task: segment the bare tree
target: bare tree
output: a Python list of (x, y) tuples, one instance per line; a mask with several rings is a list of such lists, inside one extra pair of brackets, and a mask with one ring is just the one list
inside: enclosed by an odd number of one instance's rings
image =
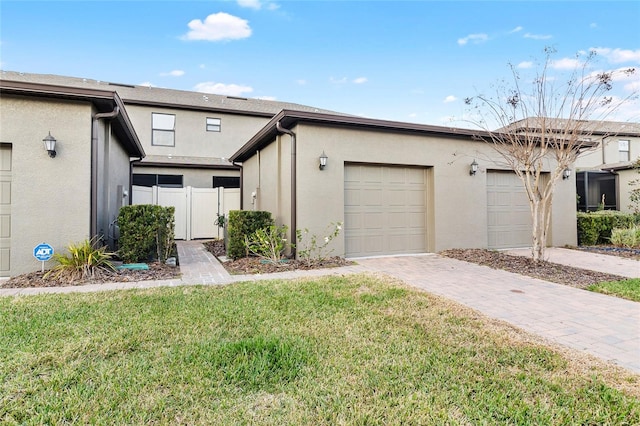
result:
[(626, 102), (636, 97), (635, 93), (623, 98), (610, 95), (614, 83), (619, 76), (626, 77), (636, 72), (635, 68), (592, 72), (595, 52), (577, 58), (579, 63), (570, 74), (569, 79), (562, 81), (551, 74), (553, 49), (546, 49), (544, 62), (530, 83), (524, 83), (515, 65), (510, 65), (513, 82), (508, 84), (504, 83), (497, 87), (493, 96), (480, 95), (465, 99), (465, 103), (473, 108), (472, 116), (477, 118), (468, 121), (484, 130), (488, 136), (481, 137), (492, 146), (521, 180), (528, 196), (532, 220), (532, 254), (535, 261), (544, 260), (544, 252), (550, 224), (552, 198), (556, 184), (582, 152), (597, 146), (591, 139), (593, 133), (603, 128), (603, 122)]

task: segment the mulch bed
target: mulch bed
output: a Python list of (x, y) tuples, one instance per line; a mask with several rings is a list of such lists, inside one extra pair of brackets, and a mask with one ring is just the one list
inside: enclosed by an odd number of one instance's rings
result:
[(99, 272), (91, 279), (77, 281), (57, 280), (51, 276), (45, 279), (42, 272), (36, 272), (15, 276), (4, 282), (0, 283), (0, 288), (16, 288), (39, 287), (55, 287), (78, 286), (92, 284), (100, 284), (112, 282), (131, 282), (151, 280), (162, 280), (175, 278), (180, 276), (180, 271), (177, 267), (164, 264), (159, 262), (149, 263), (149, 270), (121, 270), (115, 271), (103, 270)]
[[(221, 262), (227, 271), (231, 274), (261, 274), (290, 271), (299, 270), (307, 270), (338, 267), (351, 265), (355, 263), (340, 257), (332, 257), (322, 260), (313, 260), (309, 262), (291, 259), (286, 259), (286, 261), (277, 263), (270, 262), (256, 257), (249, 257), (233, 260), (229, 260)], [(206, 249), (212, 253), (216, 257), (220, 258), (226, 255), (223, 240), (211, 240), (203, 243)]]
[(593, 271), (542, 261), (536, 263), (529, 257), (510, 255), (497, 251), (482, 249), (454, 249), (441, 252), (443, 256), (490, 267), (494, 269), (500, 269), (544, 280), (579, 288), (585, 288), (590, 285), (605, 281), (615, 281), (627, 279), (625, 277)]

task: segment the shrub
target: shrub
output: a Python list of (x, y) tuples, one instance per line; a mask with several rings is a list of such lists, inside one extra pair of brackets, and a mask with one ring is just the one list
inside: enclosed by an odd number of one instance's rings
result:
[(97, 247), (97, 238), (74, 244), (69, 244), (67, 248), (69, 254), (61, 254), (55, 253), (53, 257), (57, 265), (47, 272), (44, 277), (47, 278), (52, 275), (57, 279), (62, 279), (72, 281), (94, 278), (97, 272), (104, 270), (116, 270), (111, 260), (116, 253), (107, 252), (107, 247), (103, 246)]
[(247, 257), (249, 253), (245, 243), (247, 238), (255, 233), (259, 229), (266, 229), (275, 224), (270, 212), (265, 211), (248, 211), (234, 210), (229, 212), (227, 223), (228, 242), (227, 249), (227, 256), (233, 259), (237, 259), (243, 257)]
[(606, 210), (586, 213), (579, 212), (577, 215), (577, 221), (578, 241), (579, 245), (585, 245), (604, 244), (609, 243), (613, 228), (627, 228), (632, 227), (637, 219), (635, 215), (617, 211)]
[(284, 225), (280, 226), (272, 225), (267, 228), (263, 228), (256, 230), (256, 232), (250, 236), (245, 236), (245, 244), (249, 252), (262, 258), (270, 260), (273, 263), (277, 263), (283, 258), (283, 254), (287, 244), (286, 235), (288, 227)]
[(342, 228), (342, 222), (337, 222), (329, 225), (327, 235), (322, 238), (319, 245), (317, 235), (313, 234), (309, 235), (309, 231), (306, 227), (304, 230), (296, 230), (297, 243), (296, 244), (298, 257), (309, 265), (315, 260), (320, 261), (325, 260), (332, 252), (332, 250), (327, 250), (327, 247), (334, 238), (338, 236)]
[(119, 212), (118, 223), (120, 230), (119, 248), (118, 253), (125, 262), (145, 262), (155, 259), (164, 262), (171, 253), (173, 247), (175, 226), (174, 221), (174, 207), (166, 207), (155, 205), (132, 205), (122, 207)]
[(614, 228), (612, 231), (610, 240), (613, 245), (630, 248), (640, 248), (640, 226), (636, 225), (629, 228)]

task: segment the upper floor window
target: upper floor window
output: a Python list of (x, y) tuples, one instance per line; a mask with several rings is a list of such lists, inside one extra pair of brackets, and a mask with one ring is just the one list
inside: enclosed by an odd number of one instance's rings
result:
[(152, 145), (163, 146), (175, 146), (175, 115), (171, 114), (152, 113)]
[(208, 118), (210, 117), (206, 118), (206, 131), (211, 132), (220, 132), (221, 130), (221, 119), (217, 118)]
[(630, 161), (630, 153), (629, 149), (630, 141), (628, 140), (620, 140), (618, 141), (619, 153), (619, 161), (623, 162)]
[(133, 176), (132, 185), (150, 187), (157, 186), (166, 187), (183, 188), (183, 175), (174, 175), (152, 174), (138, 174), (134, 173)]

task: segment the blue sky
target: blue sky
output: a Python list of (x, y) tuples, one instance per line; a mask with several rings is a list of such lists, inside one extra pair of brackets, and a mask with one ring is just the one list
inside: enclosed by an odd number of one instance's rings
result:
[[(466, 110), (462, 99), (486, 91), (501, 78), (509, 76), (508, 63), (513, 63), (524, 73), (533, 72), (547, 45), (556, 49), (553, 73), (561, 73), (579, 51), (598, 50), (598, 66), (602, 71), (640, 65), (640, 2), (554, 1), (267, 1), (261, 0), (221, 1), (1, 1), (0, 6), (0, 66), (3, 70), (63, 75), (130, 84), (149, 84), (160, 87), (288, 101), (369, 117), (438, 125), (461, 125), (450, 118), (461, 118)], [(617, 82), (619, 97), (640, 88), (640, 76)], [(640, 109), (637, 104), (626, 106), (615, 119), (640, 121)]]

